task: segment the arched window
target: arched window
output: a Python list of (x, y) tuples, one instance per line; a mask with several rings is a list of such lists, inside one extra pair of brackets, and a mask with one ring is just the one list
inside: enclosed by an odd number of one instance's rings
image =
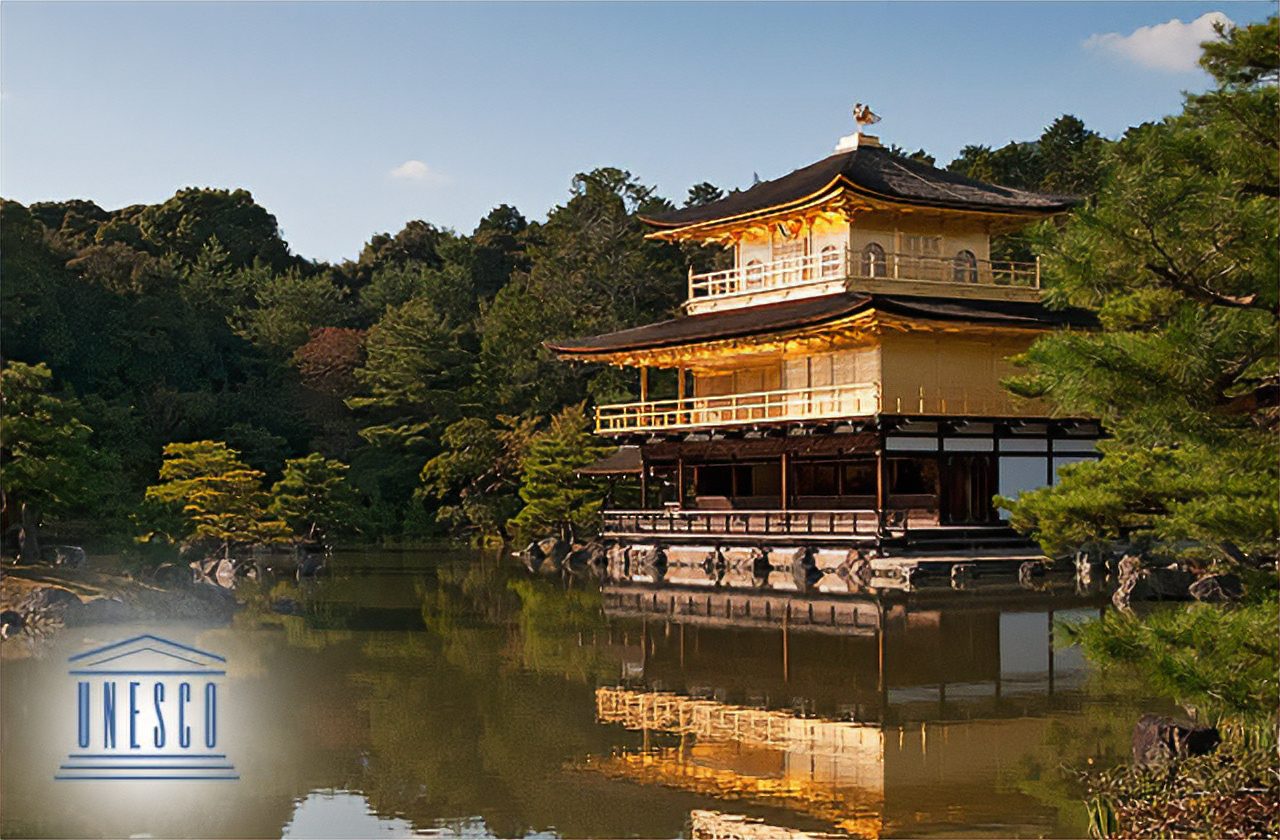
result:
[(837, 246), (833, 245), (827, 245), (820, 250), (819, 255), (819, 271), (820, 277), (824, 279), (840, 277), (841, 272), (841, 263), (839, 250)]
[(953, 262), (953, 278), (954, 282), (974, 283), (978, 282), (978, 275), (977, 258), (971, 250), (961, 250), (955, 256)]
[(763, 278), (763, 263), (758, 259), (752, 259), (746, 264), (745, 271), (745, 284), (747, 289), (757, 288), (762, 284)]
[(861, 277), (887, 277), (887, 263), (885, 251), (880, 244), (873, 242), (866, 245), (862, 250), (861, 271)]

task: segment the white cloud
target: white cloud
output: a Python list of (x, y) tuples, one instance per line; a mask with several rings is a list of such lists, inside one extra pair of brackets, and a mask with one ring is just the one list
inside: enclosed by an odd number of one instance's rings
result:
[(1196, 69), (1201, 52), (1199, 43), (1216, 38), (1213, 26), (1218, 21), (1231, 27), (1232, 21), (1222, 12), (1209, 12), (1186, 24), (1176, 18), (1167, 22), (1138, 28), (1128, 35), (1113, 33), (1093, 34), (1082, 45), (1089, 50), (1102, 50), (1117, 55), (1148, 68), (1172, 72), (1188, 72)]
[(412, 159), (404, 162), (392, 169), (389, 174), (396, 179), (421, 182), (434, 181), (439, 179), (438, 173), (421, 160)]

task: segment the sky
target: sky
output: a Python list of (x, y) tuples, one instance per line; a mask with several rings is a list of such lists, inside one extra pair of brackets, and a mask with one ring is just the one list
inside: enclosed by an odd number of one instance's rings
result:
[(1275, 13), (1275, 2), (585, 3), (80, 3), (7, 0), (0, 4), (0, 196), (25, 203), (86, 197), (109, 209), (163, 200), (187, 185), (248, 189), (277, 219), (294, 252), (316, 260), (354, 259), (370, 236), (419, 218), (466, 233), (498, 203), (513, 204), (532, 220), (566, 200), (572, 175), (601, 166), (621, 166), (677, 203), (700, 180), (731, 189), (783, 174), (829, 154), (840, 136), (852, 132), (852, 103), (867, 102), (884, 120), (872, 129), (886, 143), (927, 150), (945, 164), (964, 146), (1033, 139), (1057, 116), (1070, 112), (1107, 137), (1180, 110), (1182, 92), (1205, 90), (1210, 80), (1194, 63), (1217, 15), (1245, 25)]

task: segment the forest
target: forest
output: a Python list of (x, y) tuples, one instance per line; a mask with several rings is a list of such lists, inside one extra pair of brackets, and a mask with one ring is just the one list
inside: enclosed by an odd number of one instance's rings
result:
[[(174, 544), (193, 535), (244, 544), (317, 535), (341, 542), (486, 541), (566, 525), (589, 531), (604, 492), (573, 473), (608, 450), (589, 430), (590, 405), (635, 397), (638, 383), (614, 368), (558, 362), (541, 344), (547, 339), (599, 333), (673, 316), (684, 295), (686, 271), (720, 265), (726, 253), (648, 240), (639, 217), (674, 205), (624, 168), (602, 168), (572, 176), (565, 201), (536, 221), (509, 205), (497, 206), (466, 233), (411, 219), (399, 232), (373, 234), (356, 258), (331, 265), (292, 253), (274, 216), (243, 189), (184, 188), (162, 203), (107, 210), (86, 199), (0, 205), (0, 356), (3, 360), (4, 527), (9, 547), (44, 532), (57, 539), (113, 548)], [(1105, 459), (1019, 505), (1014, 522), (1055, 551), (1137, 533), (1158, 541), (1195, 540), (1226, 557), (1253, 554), (1275, 536), (1275, 470), (1268, 443), (1275, 427), (1276, 209), (1275, 54), (1265, 43), (1275, 21), (1236, 31), (1202, 61), (1217, 86), (1188, 100), (1183, 112), (1109, 140), (1065, 114), (1027, 142), (965, 147), (946, 169), (1006, 186), (1081, 196), (1084, 204), (1072, 217), (996, 243), (1005, 252), (1042, 254), (1050, 304), (1085, 306), (1101, 314), (1102, 332), (1046, 339), (1022, 360), (1028, 371), (1008, 387), (1103, 419), (1112, 435)], [(689, 188), (685, 205), (715, 200), (724, 190), (704, 182)], [(933, 162), (927, 151), (893, 153)]]

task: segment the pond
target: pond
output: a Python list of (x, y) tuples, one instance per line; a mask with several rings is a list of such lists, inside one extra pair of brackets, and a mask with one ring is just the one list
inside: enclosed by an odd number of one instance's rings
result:
[[(244, 582), (235, 593), (245, 604), (228, 627), (179, 623), (68, 628), (37, 647), (37, 656), (4, 663), (0, 835), (11, 836), (394, 837), (408, 836), (685, 837), (739, 829), (797, 838), (801, 833), (864, 836), (1081, 836), (1087, 829), (1070, 770), (1123, 761), (1134, 717), (1163, 704), (1098, 680), (1076, 650), (1053, 644), (1059, 622), (1099, 615), (1102, 596), (1009, 587), (862, 600), (866, 621), (793, 625), (778, 610), (725, 602), (719, 593), (665, 589), (625, 590), (533, 577), (500, 553), (425, 551), (340, 553), (320, 580)], [(66, 659), (85, 649), (146, 631), (226, 657), (218, 743), (240, 778), (222, 781), (54, 781), (76, 731), (75, 689)]]

